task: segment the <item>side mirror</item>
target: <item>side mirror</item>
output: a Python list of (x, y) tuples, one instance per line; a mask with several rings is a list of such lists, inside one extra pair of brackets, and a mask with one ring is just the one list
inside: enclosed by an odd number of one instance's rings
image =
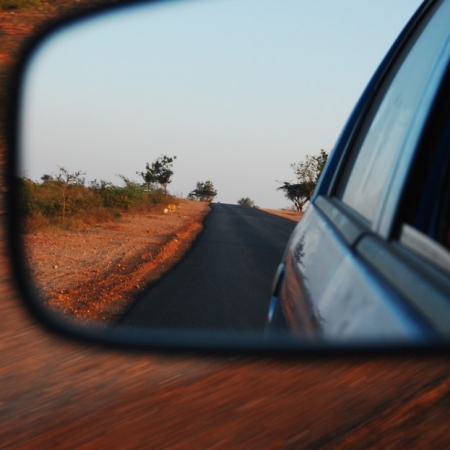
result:
[[(313, 78), (330, 79), (330, 69), (321, 67), (320, 53), (328, 49), (313, 50), (301, 2), (218, 1), (214, 2), (135, 2), (71, 20), (43, 34), (32, 44), (20, 66), (15, 93), (9, 171), (10, 195), (10, 234), (15, 275), (28, 307), (50, 328), (80, 338), (109, 344), (162, 349), (299, 352), (368, 350), (425, 346), (430, 343), (406, 339), (391, 342), (381, 335), (372, 339), (305, 336), (271, 328), (273, 317), (280, 318), (273, 296), (278, 294), (282, 282), (271, 283), (302, 212), (280, 211), (287, 203), (275, 180), (290, 178), (290, 165), (297, 160), (300, 146), (331, 146), (341, 117), (337, 112), (331, 127), (314, 125), (321, 117), (314, 98), (321, 98)], [(308, 142), (312, 135), (321, 136), (317, 142)], [(283, 265), (276, 280), (285, 275)]]

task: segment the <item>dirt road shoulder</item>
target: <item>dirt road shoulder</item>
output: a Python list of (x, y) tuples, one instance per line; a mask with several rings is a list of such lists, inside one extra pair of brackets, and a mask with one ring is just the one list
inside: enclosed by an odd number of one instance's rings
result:
[(276, 215), (293, 221), (298, 222), (302, 216), (302, 212), (293, 211), (289, 210), (281, 210), (265, 209), (261, 209), (264, 211), (270, 214)]
[(28, 254), (28, 261), (42, 298), (50, 307), (69, 317), (81, 320), (109, 323), (115, 321), (133, 300), (135, 295), (144, 289), (148, 284), (159, 278), (178, 262), (190, 247), (202, 229), (203, 220), (210, 210), (208, 203), (180, 200), (179, 208), (173, 213), (163, 213), (164, 207), (159, 211), (146, 214), (125, 215), (119, 222), (99, 224), (87, 229), (56, 233), (39, 233), (24, 236)]

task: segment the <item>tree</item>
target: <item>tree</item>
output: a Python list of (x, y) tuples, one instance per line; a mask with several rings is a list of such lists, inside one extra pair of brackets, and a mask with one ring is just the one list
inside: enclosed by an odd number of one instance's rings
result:
[(152, 164), (146, 163), (146, 172), (135, 172), (142, 177), (147, 186), (147, 191), (150, 192), (152, 185), (156, 183), (160, 185), (164, 190), (165, 193), (167, 193), (167, 184), (171, 183), (171, 178), (173, 174), (173, 162), (176, 158), (176, 156), (172, 157), (169, 157), (165, 155), (160, 155)]
[(212, 201), (217, 194), (217, 191), (215, 190), (212, 182), (208, 180), (209, 181), (203, 182), (197, 182), (196, 189), (190, 192), (188, 196), (189, 199), (195, 199), (201, 201)]
[(308, 198), (311, 199), (318, 181), (328, 158), (328, 154), (321, 148), (320, 154), (316, 156), (311, 155), (307, 155), (304, 160), (299, 163), (290, 164), (295, 174), (297, 177), (298, 183), (303, 184), (308, 191)]
[(84, 185), (85, 179), (81, 176), (86, 174), (85, 172), (79, 171), (72, 173), (70, 173), (63, 167), (58, 166), (59, 173), (55, 176), (51, 176), (45, 175), (41, 178), (44, 182), (50, 183), (54, 183), (59, 189), (61, 193), (62, 199), (62, 216), (63, 222), (65, 219), (67, 202), (67, 198), (68, 190), (70, 185)]
[(246, 198), (242, 198), (237, 201), (237, 204), (243, 206), (250, 207), (254, 207), (255, 205), (254, 201), (249, 198), (250, 197), (244, 197)]
[(55, 179), (53, 175), (45, 174), (41, 177), (41, 179), (43, 182), (44, 183), (50, 183), (55, 182)]
[(309, 191), (308, 187), (303, 184), (298, 183), (294, 184), (288, 182), (284, 182), (282, 186), (276, 189), (284, 191), (285, 197), (289, 200), (293, 202), (297, 211), (302, 211), (303, 207), (309, 200)]
[(286, 198), (293, 202), (298, 211), (302, 210), (304, 205), (311, 199), (318, 181), (328, 158), (328, 154), (321, 148), (320, 154), (315, 156), (311, 155), (307, 155), (304, 160), (298, 163), (294, 163), (290, 165), (294, 171), (297, 178), (297, 183), (283, 182), (283, 186), (276, 189), (284, 191)]

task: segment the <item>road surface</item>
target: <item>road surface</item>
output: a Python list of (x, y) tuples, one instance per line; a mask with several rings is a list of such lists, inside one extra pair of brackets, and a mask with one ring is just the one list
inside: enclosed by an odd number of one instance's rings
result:
[(254, 331), (264, 329), (270, 298), (270, 289), (274, 274), (283, 254), (284, 249), (291, 233), (295, 226), (295, 222), (263, 212), (255, 208), (222, 204), (211, 204), (212, 211), (205, 220), (203, 232), (183, 261), (139, 298), (123, 317), (119, 324), (130, 326), (143, 326), (157, 328), (170, 328)]

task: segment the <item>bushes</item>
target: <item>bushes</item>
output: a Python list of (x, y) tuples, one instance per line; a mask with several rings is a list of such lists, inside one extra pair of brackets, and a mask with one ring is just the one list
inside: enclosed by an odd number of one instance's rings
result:
[(24, 218), (23, 229), (24, 233), (30, 233), (45, 229), (76, 229), (102, 222), (111, 221), (120, 217), (123, 212), (141, 212), (153, 209), (155, 205), (174, 203), (173, 197), (167, 194), (161, 189), (153, 189), (148, 192), (145, 191), (143, 186), (126, 178), (121, 176), (124, 186), (117, 186), (103, 180), (91, 182), (89, 187), (79, 182), (72, 184), (63, 185), (60, 179), (45, 175), (41, 183), (33, 181), (25, 177), (18, 180), (20, 184), (20, 209)]
[(242, 198), (237, 201), (237, 204), (242, 206), (251, 207), (255, 207), (255, 202), (248, 197), (244, 197), (246, 198)]

